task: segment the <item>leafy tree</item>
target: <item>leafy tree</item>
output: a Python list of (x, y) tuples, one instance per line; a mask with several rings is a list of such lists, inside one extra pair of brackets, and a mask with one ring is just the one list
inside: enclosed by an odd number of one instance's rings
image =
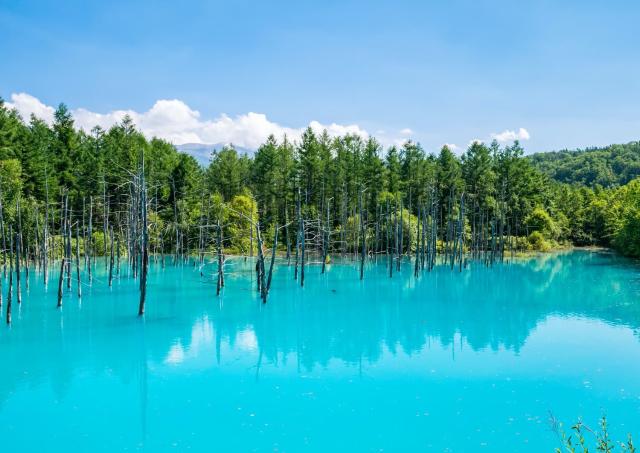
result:
[(249, 254), (251, 250), (251, 246), (253, 241), (253, 254), (256, 254), (257, 241), (255, 237), (255, 229), (251, 226), (251, 222), (258, 223), (259, 220), (256, 201), (247, 191), (243, 194), (235, 195), (230, 202), (227, 211), (227, 219), (228, 217), (226, 236), (229, 246), (240, 253)]
[(78, 192), (76, 166), (77, 158), (78, 137), (71, 114), (66, 105), (61, 103), (56, 110), (54, 114), (52, 150), (51, 155), (55, 157), (54, 168), (58, 176), (60, 186), (64, 187), (76, 193)]
[(438, 159), (437, 186), (440, 201), (441, 200), (445, 200), (452, 192), (461, 190), (463, 186), (462, 172), (460, 162), (453, 153), (448, 146), (444, 145), (441, 149)]
[(21, 158), (23, 150), (26, 145), (25, 141), (27, 132), (25, 126), (16, 110), (9, 110), (2, 99), (0, 97), (0, 159)]
[(525, 224), (530, 232), (538, 232), (548, 239), (558, 239), (560, 235), (560, 231), (556, 223), (545, 209), (541, 207), (536, 207), (525, 219)]
[(303, 198), (307, 204), (313, 204), (320, 198), (317, 190), (319, 181), (321, 177), (320, 146), (315, 134), (309, 126), (303, 133), (298, 148), (298, 182)]
[(375, 212), (377, 201), (380, 193), (384, 190), (385, 184), (385, 169), (384, 164), (380, 156), (382, 150), (380, 144), (373, 138), (369, 138), (366, 143), (363, 154), (362, 163), (362, 169), (363, 189), (365, 190), (367, 205), (369, 212)]
[[(28, 139), (27, 146), (24, 147), (20, 160), (24, 173), (23, 184), (24, 194), (28, 197), (32, 196), (42, 199), (45, 197), (46, 186), (53, 179), (48, 177), (53, 172), (53, 168), (47, 168), (47, 163), (51, 158), (49, 150), (53, 139), (53, 134), (51, 130), (45, 122), (33, 116), (32, 115), (27, 135)], [(52, 189), (55, 190), (55, 184)]]
[(278, 164), (278, 145), (275, 138), (272, 134), (267, 140), (267, 142), (259, 147), (253, 159), (252, 172), (252, 187), (257, 195), (256, 200), (259, 206), (260, 217), (264, 219), (277, 219), (278, 208), (277, 203), (278, 192), (277, 177), (279, 171)]
[(401, 172), (402, 170), (399, 153), (396, 147), (392, 146), (387, 152), (385, 164), (387, 172), (387, 183), (386, 187), (387, 191), (394, 193), (399, 192), (401, 188)]
[[(328, 207), (332, 229), (355, 246), (360, 214), (359, 197), (362, 190), (366, 237), (372, 238), (372, 224), (387, 207), (399, 210), (402, 203), (407, 248), (413, 239), (418, 210), (434, 192), (438, 202), (439, 235), (446, 233), (447, 220), (457, 220), (460, 194), (465, 193), (468, 221), (481, 210), (489, 218), (504, 220), (529, 247), (543, 250), (563, 241), (578, 245), (595, 244), (613, 247), (625, 254), (639, 256), (640, 182), (633, 179), (640, 174), (640, 146), (639, 142), (581, 151), (567, 151), (526, 157), (518, 141), (510, 145), (472, 143), (460, 158), (445, 146), (436, 154), (426, 152), (419, 144), (410, 141), (384, 150), (375, 139), (349, 134), (337, 138), (307, 128), (297, 142), (270, 136), (253, 156), (239, 154), (232, 145), (213, 151), (209, 165), (205, 168), (164, 140), (144, 137), (129, 117), (105, 131), (97, 127), (88, 132), (76, 130), (71, 113), (63, 103), (56, 110), (52, 126), (36, 118), (23, 119), (0, 100), (0, 190), (8, 222), (12, 221), (17, 197), (22, 199), (25, 238), (34, 244), (36, 213), (42, 226), (44, 207), (59, 220), (59, 189), (68, 188), (74, 216), (91, 200), (94, 224), (105, 220), (122, 224), (122, 213), (130, 202), (131, 178), (144, 164), (154, 247), (173, 247), (176, 241), (163, 240), (163, 228), (182, 232), (187, 250), (196, 248), (204, 218), (224, 224), (225, 247), (238, 252), (248, 252), (250, 245), (250, 219), (259, 220), (267, 244), (275, 224), (286, 225), (296, 218), (296, 198), (299, 190), (302, 215), (309, 220), (310, 236), (323, 237), (318, 220), (324, 220)], [(104, 193), (109, 206), (101, 206)]]
[(462, 172), (467, 190), (474, 196), (475, 200), (476, 209), (488, 210), (495, 207), (495, 197), (497, 176), (495, 172), (493, 159), (490, 150), (483, 143), (473, 142), (462, 156)]
[(211, 162), (207, 170), (207, 175), (208, 187), (211, 191), (220, 193), (226, 201), (241, 193), (243, 186), (248, 183), (248, 177), (245, 166), (239, 157), (236, 150), (231, 146), (225, 146), (219, 151), (212, 152)]
[(16, 201), (20, 198), (23, 187), (22, 175), (22, 167), (20, 163), (17, 159), (6, 159), (0, 161), (0, 196), (5, 214), (6, 216), (8, 212), (13, 217), (15, 214)]
[(408, 207), (409, 203), (408, 196), (411, 195), (412, 201), (411, 205), (415, 204), (415, 200), (426, 198), (427, 182), (425, 160), (425, 155), (424, 151), (420, 145), (411, 141), (407, 141), (403, 146), (401, 152), (401, 176), (403, 183), (403, 191), (406, 196), (405, 203)]

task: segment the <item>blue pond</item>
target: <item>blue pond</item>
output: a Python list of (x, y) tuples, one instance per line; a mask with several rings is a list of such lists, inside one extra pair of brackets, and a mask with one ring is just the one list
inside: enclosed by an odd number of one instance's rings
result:
[(0, 325), (0, 438), (3, 452), (68, 452), (171, 451), (388, 452), (431, 451), (552, 452), (558, 443), (549, 423), (549, 413), (569, 424), (581, 416), (592, 426), (604, 411), (617, 438), (640, 433), (640, 266), (605, 252), (578, 251), (518, 260), (489, 268), (473, 263), (461, 273), (442, 266), (415, 279), (409, 261), (390, 279), (382, 262), (367, 265), (364, 282), (359, 280), (357, 266), (350, 262), (332, 264), (323, 276), (318, 265), (308, 266), (304, 289), (293, 281), (293, 267), (278, 263), (267, 305), (259, 303), (251, 262), (229, 257), (224, 293), (216, 298), (213, 263), (200, 271), (191, 265), (153, 265), (150, 271), (147, 312), (143, 319), (137, 317), (138, 285), (124, 270), (109, 289), (103, 263), (96, 263), (93, 285), (84, 285), (82, 301), (71, 293), (65, 295), (63, 309), (56, 309), (57, 268), (47, 290), (33, 269), (20, 307), (14, 305), (13, 326)]

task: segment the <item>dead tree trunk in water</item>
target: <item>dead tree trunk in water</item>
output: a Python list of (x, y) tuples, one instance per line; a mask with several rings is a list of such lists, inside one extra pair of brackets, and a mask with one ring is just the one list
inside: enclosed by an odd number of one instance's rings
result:
[(458, 260), (459, 258), (459, 271), (461, 272), (463, 267), (464, 253), (465, 226), (465, 203), (464, 192), (461, 196), (460, 205), (460, 215), (459, 222), (460, 226), (459, 251)]
[[(49, 223), (49, 189), (48, 185), (47, 168), (45, 164), (45, 216), (43, 230), (43, 277), (45, 288), (48, 284), (48, 261)], [(3, 228), (3, 249), (4, 247), (4, 226)]]
[(3, 304), (3, 300), (2, 287), (3, 278), (0, 278), (0, 312)]
[(284, 215), (285, 223), (286, 255), (287, 265), (290, 265), (291, 255), (291, 247), (289, 229), (288, 213), (288, 209), (286, 197), (285, 196)]
[(7, 294), (7, 324), (11, 324), (11, 305), (13, 297), (13, 231), (11, 231), (12, 236), (9, 239), (10, 244), (9, 255), (9, 291)]
[(178, 225), (177, 201), (177, 195), (175, 186), (175, 182), (172, 178), (171, 182), (173, 191), (173, 200), (174, 220), (176, 237), (175, 238), (175, 245), (174, 266), (178, 262), (179, 254), (179, 237), (180, 237)]
[(106, 267), (107, 247), (108, 221), (108, 215), (109, 215), (107, 202), (106, 191), (106, 182), (103, 174), (103, 227), (104, 249), (105, 265)]
[(84, 257), (83, 257), (85, 268), (87, 265), (87, 259), (88, 255), (87, 250), (87, 238), (86, 215), (86, 197), (83, 197), (82, 200), (82, 229), (81, 227), (84, 252)]
[(358, 203), (359, 207), (359, 225), (361, 241), (361, 246), (360, 269), (360, 280), (363, 280), (364, 274), (364, 266), (366, 254), (366, 240), (364, 220), (364, 214), (362, 202), (362, 195), (363, 191), (360, 190)]
[(66, 270), (67, 288), (71, 290), (72, 270), (71, 235), (72, 226), (71, 223), (71, 207), (69, 206), (68, 195), (68, 191), (66, 196), (67, 200), (66, 204), (67, 208), (67, 218), (65, 235), (66, 239), (65, 245), (66, 263)]
[(77, 292), (79, 300), (82, 296), (81, 280), (80, 267), (80, 241), (79, 226), (77, 223), (76, 230), (76, 266), (77, 288)]
[(147, 281), (149, 261), (149, 247), (148, 230), (147, 207), (147, 192), (144, 171), (144, 156), (142, 162), (140, 197), (141, 201), (142, 231), (141, 244), (141, 257), (140, 292), (140, 298), (138, 314), (139, 316), (143, 315), (145, 310)]
[(393, 275), (393, 255), (391, 251), (391, 234), (390, 203), (388, 199), (386, 209), (387, 213), (386, 218), (386, 246), (387, 258), (389, 270), (389, 277), (391, 278)]
[(224, 286), (224, 278), (223, 273), (224, 271), (223, 264), (224, 257), (223, 259), (222, 244), (222, 231), (221, 226), (219, 220), (217, 223), (217, 253), (218, 261), (217, 284), (216, 295), (219, 295), (222, 287)]
[(110, 288), (112, 285), (113, 276), (114, 258), (114, 240), (113, 227), (112, 225), (109, 232), (110, 246), (109, 269), (108, 280), (108, 284)]
[(12, 302), (13, 280), (13, 257), (12, 259), (13, 253), (13, 243), (12, 228), (10, 228), (10, 239), (9, 262), (9, 285), (7, 297), (7, 309), (6, 320), (7, 324), (11, 324), (12, 320)]
[(264, 292), (266, 287), (265, 276), (264, 256), (263, 253), (262, 241), (259, 224), (257, 222), (255, 226), (256, 230), (256, 235), (258, 250), (258, 260), (256, 264), (258, 287), (258, 289), (264, 302)]
[(16, 269), (16, 299), (18, 304), (20, 305), (22, 301), (21, 294), (21, 289), (20, 278), (21, 274), (20, 261), (21, 263), (20, 257), (21, 239), (19, 233), (16, 233), (15, 240)]
[(116, 275), (120, 276), (120, 264), (121, 260), (120, 243), (120, 238), (122, 235), (122, 230), (120, 230), (118, 235), (116, 235)]
[(90, 197), (89, 209), (88, 228), (88, 242), (85, 243), (85, 253), (87, 256), (87, 267), (89, 283), (90, 285), (92, 281), (92, 265), (93, 243), (93, 231), (92, 227), (93, 211), (93, 202), (92, 204), (93, 197)]
[(300, 233), (301, 237), (301, 259), (300, 282), (302, 288), (304, 286), (305, 268), (305, 231), (304, 220), (301, 219), (301, 229)]
[(0, 190), (0, 231), (2, 235), (3, 262), (3, 274), (6, 278), (6, 263), (7, 259), (6, 252), (7, 249), (5, 232), (4, 217), (3, 213), (2, 194)]
[[(417, 213), (417, 224), (416, 245), (415, 254), (414, 273), (414, 277), (418, 277), (419, 273), (420, 253), (420, 237), (421, 215), (421, 211), (419, 202), (418, 200)], [(409, 254), (410, 257), (410, 251)]]
[[(58, 294), (57, 307), (62, 307), (63, 287), (65, 267), (66, 267), (66, 255), (64, 249), (64, 243), (63, 245), (63, 252), (61, 256), (60, 273), (58, 283)], [(67, 210), (66, 206), (68, 202), (68, 199), (63, 192), (62, 210), (61, 217), (61, 238), (64, 239), (64, 233), (63, 233), (66, 229), (67, 214)]]
[(297, 280), (298, 278), (298, 273), (299, 259), (301, 240), (300, 236), (301, 214), (300, 190), (298, 189), (296, 204), (296, 219), (298, 226), (296, 230), (296, 241), (295, 260), (294, 275), (294, 279)]
[(270, 289), (272, 278), (273, 269), (277, 250), (278, 232), (278, 225), (276, 222), (275, 226), (274, 237), (272, 251), (271, 260), (267, 279), (265, 293), (264, 291), (263, 303), (266, 303), (268, 294)]
[(323, 249), (322, 264), (321, 273), (323, 274), (325, 273), (330, 241), (331, 232), (330, 215), (330, 205), (327, 201), (326, 214), (326, 218), (325, 235), (323, 243)]
[(16, 205), (18, 220), (18, 231), (16, 235), (15, 251), (16, 259), (16, 295), (17, 303), (20, 305), (22, 301), (21, 292), (21, 257), (22, 247), (21, 240), (22, 230), (22, 226), (20, 210), (19, 197), (16, 201)]
[(404, 253), (403, 246), (404, 238), (403, 211), (404, 211), (402, 198), (400, 198), (400, 209), (399, 232), (398, 250), (397, 267), (397, 271), (401, 271), (401, 264)]
[(253, 222), (253, 208), (254, 210), (253, 202), (253, 198), (251, 202), (250, 221), (250, 244), (249, 257), (252, 258), (253, 256), (253, 226), (252, 228)]

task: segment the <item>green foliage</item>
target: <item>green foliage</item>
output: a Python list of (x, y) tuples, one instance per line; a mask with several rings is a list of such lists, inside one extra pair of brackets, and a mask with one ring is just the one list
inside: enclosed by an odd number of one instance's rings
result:
[(232, 198), (226, 210), (227, 222), (227, 228), (225, 236), (230, 249), (239, 253), (245, 254), (249, 254), (251, 249), (251, 238), (253, 234), (253, 252), (255, 255), (257, 248), (257, 241), (255, 235), (255, 228), (252, 232), (251, 223), (258, 223), (258, 215), (257, 204), (249, 192), (241, 195), (237, 195)]
[(23, 184), (22, 175), (22, 167), (20, 163), (17, 159), (8, 159), (0, 161), (0, 200), (5, 211), (5, 212), (14, 213), (17, 199), (18, 199), (21, 193)]
[(441, 150), (437, 160), (438, 164), (437, 177), (437, 187), (440, 200), (445, 200), (450, 194), (452, 190), (459, 189), (465, 184), (462, 178), (461, 163), (446, 144)]
[[(376, 139), (349, 134), (338, 138), (308, 128), (297, 143), (270, 136), (253, 157), (241, 155), (230, 145), (213, 151), (208, 168), (200, 167), (193, 157), (178, 152), (172, 144), (156, 138), (147, 140), (128, 117), (107, 130), (97, 127), (88, 132), (76, 130), (71, 113), (63, 103), (56, 109), (52, 126), (35, 118), (23, 119), (0, 100), (0, 197), (6, 222), (15, 223), (16, 201), (21, 200), (26, 241), (35, 243), (36, 219), (41, 228), (47, 211), (50, 228), (59, 229), (61, 189), (69, 189), (72, 213), (86, 213), (91, 205), (95, 241), (99, 242), (105, 216), (111, 224), (123, 225), (122, 215), (130, 198), (130, 178), (144, 160), (146, 180), (149, 188), (150, 241), (153, 250), (173, 251), (180, 231), (185, 250), (197, 248), (202, 224), (208, 219), (207, 236), (211, 239), (213, 224), (219, 220), (224, 226), (224, 248), (247, 254), (250, 247), (249, 218), (259, 219), (265, 242), (270, 243), (274, 226), (296, 222), (298, 198), (304, 218), (325, 221), (328, 211), (332, 231), (344, 232), (347, 238), (356, 237), (361, 198), (367, 224), (367, 240), (372, 239), (372, 223), (385, 215), (388, 202), (391, 211), (402, 208), (405, 253), (414, 248), (418, 209), (436, 200), (439, 236), (443, 237), (447, 216), (457, 220), (459, 200), (464, 193), (468, 229), (473, 219), (504, 219), (514, 230), (519, 248), (547, 250), (561, 243), (610, 246), (630, 256), (640, 256), (640, 183), (631, 179), (640, 172), (639, 142), (579, 152), (564, 152), (526, 157), (518, 141), (508, 146), (473, 142), (460, 157), (445, 146), (436, 154), (426, 152), (419, 143), (407, 142), (384, 151)], [(549, 178), (575, 183), (566, 185)], [(351, 238), (350, 250), (357, 246)]]
[(603, 148), (592, 148), (581, 150), (538, 153), (528, 157), (534, 166), (549, 176), (558, 181), (571, 184), (577, 183), (592, 187), (598, 186), (611, 187), (623, 185), (640, 176), (640, 142), (632, 142), (621, 145), (613, 145)]
[(539, 233), (544, 238), (557, 240), (560, 235), (560, 230), (557, 224), (545, 209), (539, 206), (538, 205), (525, 219), (525, 223), (529, 230), (534, 233)]
[(545, 237), (541, 231), (534, 231), (527, 237), (529, 246), (528, 249), (536, 251), (545, 252), (550, 251), (552, 247)]
[(482, 143), (474, 142), (462, 157), (462, 172), (468, 187), (475, 196), (478, 207), (482, 209), (489, 209), (495, 207), (496, 185), (497, 176), (496, 171), (489, 148)]
[(613, 246), (619, 250), (624, 254), (637, 257), (640, 256), (640, 177), (618, 190), (613, 202), (609, 209), (616, 214), (608, 220), (613, 237), (612, 242)]
[[(110, 242), (110, 237), (108, 233), (106, 238), (102, 231), (97, 231), (92, 233), (92, 254), (99, 256), (104, 254), (104, 250), (109, 250)], [(57, 239), (60, 243), (59, 246), (62, 247), (62, 237), (58, 236)], [(106, 240), (106, 247), (105, 249), (105, 238)]]
[(611, 439), (609, 431), (608, 422), (606, 416), (602, 416), (599, 422), (599, 429), (595, 430), (590, 428), (580, 419), (570, 428), (570, 432), (565, 431), (563, 425), (552, 416), (551, 421), (552, 428), (558, 437), (560, 444), (555, 450), (556, 453), (588, 453), (591, 447), (595, 447), (595, 451), (603, 453), (612, 453), (617, 445), (622, 452), (635, 453), (636, 449), (631, 435), (629, 434), (626, 441), (620, 441), (616, 442)]
[(222, 150), (213, 152), (210, 164), (207, 170), (207, 178), (208, 186), (222, 195), (225, 201), (231, 200), (235, 195), (239, 194), (247, 183), (249, 178), (249, 166), (246, 156), (239, 157), (236, 150), (231, 146), (225, 146)]
[(623, 253), (635, 257), (640, 256), (640, 210), (629, 210), (624, 216), (622, 226), (614, 238), (613, 245)]
[(401, 168), (400, 157), (397, 148), (394, 146), (389, 149), (386, 158), (387, 186), (387, 191), (394, 193), (400, 191), (400, 176)]

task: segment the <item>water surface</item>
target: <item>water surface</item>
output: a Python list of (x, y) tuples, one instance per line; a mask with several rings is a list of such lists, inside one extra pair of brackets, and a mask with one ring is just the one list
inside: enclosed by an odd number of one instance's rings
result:
[(415, 279), (410, 261), (390, 279), (382, 262), (368, 264), (364, 281), (359, 281), (357, 265), (350, 263), (332, 264), (323, 276), (319, 266), (308, 266), (304, 289), (294, 283), (292, 267), (277, 266), (268, 304), (262, 305), (257, 297), (251, 262), (230, 258), (224, 293), (216, 298), (212, 263), (201, 273), (192, 266), (153, 266), (150, 273), (147, 312), (143, 320), (137, 317), (138, 285), (123, 271), (111, 289), (106, 284), (103, 264), (97, 263), (94, 284), (84, 286), (82, 300), (67, 293), (62, 310), (56, 308), (56, 281), (45, 290), (33, 270), (20, 307), (14, 306), (13, 326), (0, 325), (0, 432), (4, 452), (130, 451), (185, 451), (378, 452), (434, 451), (551, 452), (558, 443), (548, 423), (549, 412), (570, 423), (580, 416), (591, 426), (604, 411), (620, 439), (630, 431), (640, 437), (640, 266), (609, 253), (581, 251), (533, 258), (487, 268), (476, 264), (461, 273), (442, 266)]

